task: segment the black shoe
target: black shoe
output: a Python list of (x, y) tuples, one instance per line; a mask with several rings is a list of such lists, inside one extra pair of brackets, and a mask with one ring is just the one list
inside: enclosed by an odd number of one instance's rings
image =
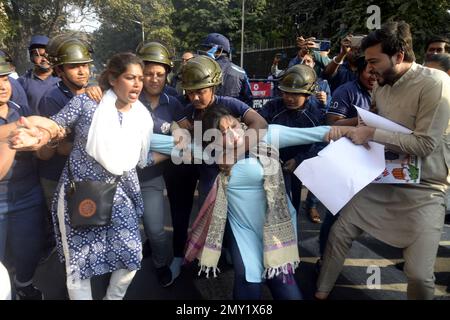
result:
[(149, 240), (147, 240), (143, 243), (142, 248), (142, 252), (143, 258), (147, 258), (151, 256), (151, 248)]
[(162, 287), (166, 287), (170, 286), (173, 282), (172, 274), (170, 268), (167, 266), (162, 266), (164, 267), (156, 268), (156, 275), (159, 283)]
[(42, 292), (33, 285), (31, 284), (25, 287), (16, 287), (16, 300), (43, 300), (44, 298)]

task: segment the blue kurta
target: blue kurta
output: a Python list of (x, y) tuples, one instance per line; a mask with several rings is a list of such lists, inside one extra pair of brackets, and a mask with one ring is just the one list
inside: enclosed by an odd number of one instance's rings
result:
[(72, 151), (61, 176), (53, 202), (52, 211), (58, 250), (61, 260), (64, 261), (63, 249), (61, 239), (61, 228), (65, 228), (68, 250), (69, 261), (66, 265), (68, 275), (82, 279), (90, 278), (95, 275), (99, 275), (120, 269), (139, 270), (142, 257), (142, 248), (139, 230), (139, 220), (143, 212), (143, 203), (136, 171), (133, 169), (121, 177), (113, 200), (112, 219), (111, 224), (107, 226), (78, 229), (72, 228), (70, 224), (66, 201), (64, 201), (64, 226), (60, 226), (57, 214), (58, 195), (63, 185), (66, 199), (70, 180), (68, 174), (67, 165), (69, 165), (75, 181), (93, 180), (108, 182), (113, 182), (115, 177), (90, 156), (86, 153), (86, 146), (89, 129), (97, 106), (95, 102), (83, 94), (75, 97), (57, 114), (51, 118), (64, 128), (71, 128), (75, 135)]
[[(263, 229), (267, 206), (266, 197), (263, 185), (264, 181), (263, 174), (263, 169), (259, 162), (252, 158), (238, 160), (232, 169), (227, 191), (228, 209), (228, 220), (238, 245), (245, 268), (247, 282), (262, 282), (262, 275), (264, 270), (263, 261)], [(264, 138), (265, 141), (280, 148), (302, 144), (309, 144), (322, 141), (325, 134), (329, 131), (330, 127), (322, 126), (310, 128), (293, 128), (277, 125), (269, 125), (267, 134)], [(172, 137), (154, 134), (152, 138), (151, 149), (162, 153), (169, 154), (173, 145)], [(289, 200), (287, 199), (294, 227), (297, 225), (296, 212)]]

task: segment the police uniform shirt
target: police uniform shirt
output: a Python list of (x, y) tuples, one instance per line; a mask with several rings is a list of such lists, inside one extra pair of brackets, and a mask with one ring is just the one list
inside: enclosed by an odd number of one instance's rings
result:
[(218, 86), (216, 93), (220, 96), (227, 96), (236, 98), (240, 100), (248, 105), (252, 105), (253, 100), (253, 96), (251, 90), (249, 80), (245, 71), (241, 68), (231, 62), (228, 57), (224, 56), (220, 56), (216, 61), (220, 65), (223, 75), (223, 79), (222, 84)]
[[(153, 130), (154, 133), (170, 135), (171, 122), (178, 122), (186, 119), (186, 117), (184, 109), (180, 102), (173, 96), (163, 93), (160, 95), (159, 104), (155, 109), (152, 109), (149, 101), (147, 100), (144, 92), (142, 92), (139, 99), (144, 104), (151, 114), (154, 123)], [(138, 168), (137, 172), (140, 181), (147, 181), (162, 174), (164, 168), (165, 162), (158, 164), (141, 169)]]
[(355, 105), (366, 110), (369, 110), (371, 106), (371, 97), (370, 93), (366, 90), (358, 80), (352, 80), (354, 81), (348, 82), (341, 86), (333, 93), (332, 100), (330, 107), (327, 113), (336, 115), (341, 116), (347, 119), (352, 118), (357, 116), (357, 112), (354, 106)]
[(26, 93), (29, 105), (31, 109), (33, 114), (38, 114), (38, 110), (39, 102), (41, 98), (46, 91), (57, 83), (60, 79), (51, 75), (44, 80), (41, 79), (34, 74), (32, 70), (28, 70), (25, 75), (21, 76), (18, 80), (22, 86)]
[(329, 83), (332, 95), (334, 92), (340, 86), (350, 81), (357, 80), (358, 76), (357, 72), (352, 71), (347, 61), (346, 61), (341, 65), (340, 65), (336, 72), (332, 77), (327, 79)]
[[(46, 117), (50, 117), (58, 113), (74, 96), (74, 95), (66, 85), (61, 81), (56, 84), (57, 85), (47, 90), (42, 97), (39, 103), (38, 109), (39, 115)], [(43, 178), (54, 181), (58, 181), (62, 172), (68, 157), (55, 152), (54, 156), (48, 160), (39, 160), (39, 175)]]
[[(32, 152), (17, 152), (10, 169), (5, 176), (0, 182), (0, 214), (17, 210), (21, 210), (32, 206), (41, 204), (43, 201), (42, 191), (40, 187), (36, 164), (36, 160)], [(8, 105), (8, 114), (6, 118), (0, 117), (0, 126), (17, 121), (22, 116), (30, 116), (30, 109), (24, 108), (9, 100)]]
[(163, 90), (163, 93), (167, 94), (167, 95), (175, 97), (179, 95), (178, 94), (177, 90), (173, 87), (169, 85), (166, 84)]
[(21, 84), (17, 80), (10, 76), (9, 75), (9, 79), (11, 86), (12, 90), (12, 94), (10, 100), (23, 108), (29, 109), (29, 106), (27, 96)]
[[(307, 102), (303, 109), (292, 110), (287, 108), (286, 107), (282, 98), (276, 98), (267, 102), (258, 112), (269, 124), (277, 124), (290, 127), (301, 128), (306, 128), (318, 126), (320, 125), (319, 118), (312, 112)], [(294, 158), (299, 165), (303, 160), (313, 155), (308, 152), (311, 150), (312, 144), (307, 145), (302, 145), (289, 147), (280, 149), (280, 156), (281, 160), (286, 161)]]

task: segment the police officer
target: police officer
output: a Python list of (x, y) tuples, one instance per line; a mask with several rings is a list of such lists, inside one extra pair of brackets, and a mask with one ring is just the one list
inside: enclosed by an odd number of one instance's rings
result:
[[(305, 128), (319, 126), (321, 124), (317, 115), (309, 105), (309, 98), (314, 95), (316, 90), (316, 73), (312, 67), (305, 65), (295, 65), (287, 70), (280, 82), (279, 89), (282, 93), (282, 97), (273, 99), (267, 102), (259, 111), (260, 115), (270, 124), (278, 124), (291, 127)], [(314, 152), (313, 144), (283, 148), (280, 151), (280, 158), (283, 162), (284, 176), (287, 193), (291, 198), (294, 208), (299, 210), (300, 201), (301, 181), (292, 173), (303, 160), (315, 155)], [(310, 217), (313, 222), (320, 222), (320, 216), (316, 215)]]
[[(249, 128), (259, 132), (267, 127), (267, 122), (255, 111), (238, 99), (231, 97), (218, 95), (218, 88), (222, 82), (222, 69), (216, 60), (204, 55), (200, 55), (189, 60), (181, 69), (181, 84), (190, 102), (185, 109), (188, 122), (188, 126), (182, 126), (182, 128), (189, 129), (195, 138), (194, 121), (201, 121), (204, 111), (212, 105), (220, 105), (230, 111), (233, 116), (241, 119)], [(217, 165), (208, 165), (204, 164), (192, 165), (187, 165), (174, 166), (171, 184), (174, 184), (173, 194), (168, 193), (171, 208), (173, 227), (173, 241), (174, 259), (171, 265), (172, 274), (175, 279), (180, 274), (180, 268), (184, 253), (184, 249), (187, 237), (187, 232), (195, 188), (198, 180), (199, 200), (200, 207), (213, 184), (219, 170)], [(201, 140), (193, 142), (201, 145)]]
[[(181, 125), (187, 125), (183, 107), (175, 97), (165, 92), (167, 77), (173, 67), (168, 49), (163, 45), (157, 42), (149, 42), (137, 48), (137, 54), (144, 62), (144, 87), (140, 96), (140, 101), (147, 107), (153, 118), (155, 133), (171, 135), (172, 122)], [(171, 166), (168, 161), (142, 169), (137, 169), (144, 203), (144, 216), (143, 220), (145, 232), (149, 240), (144, 246), (144, 255), (146, 255), (146, 247), (150, 245), (157, 278), (161, 286), (168, 287), (173, 281), (172, 275), (168, 265), (167, 238), (164, 226), (164, 185), (163, 172), (167, 171), (170, 176)], [(172, 196), (171, 184), (167, 184), (168, 193)]]
[[(31, 152), (10, 153), (12, 163), (6, 174), (0, 182), (0, 262), (4, 262), (7, 246), (11, 252), (13, 257), (12, 265), (15, 269), (14, 285), (17, 299), (32, 300), (41, 300), (43, 296), (40, 290), (33, 285), (33, 277), (40, 258), (44, 234), (44, 200), (38, 176), (34, 156)], [(8, 76), (13, 70), (5, 58), (0, 56), (0, 126), (16, 121), (22, 116), (30, 116), (30, 109), (20, 106), (10, 100), (11, 94), (11, 85)]]
[(357, 112), (354, 106), (357, 106), (366, 110), (371, 110), (371, 93), (376, 81), (376, 76), (368, 72), (366, 68), (367, 64), (363, 55), (356, 60), (358, 79), (346, 83), (337, 88), (337, 90), (333, 93), (330, 108), (327, 113), (327, 124), (331, 125), (354, 126), (358, 125)]
[(223, 75), (223, 80), (221, 85), (217, 89), (217, 95), (222, 96), (228, 96), (237, 98), (250, 106), (252, 105), (252, 94), (248, 78), (245, 71), (230, 61), (230, 54), (231, 50), (230, 46), (230, 42), (224, 35), (217, 33), (210, 33), (201, 43), (201, 48), (200, 53), (205, 53), (209, 56), (217, 61), (221, 68)]
[[(38, 107), (39, 114), (46, 117), (52, 116), (56, 114), (76, 95), (83, 94), (88, 83), (90, 72), (90, 65), (93, 61), (89, 45), (83, 41), (77, 38), (69, 36), (57, 36), (50, 41), (48, 48), (49, 60), (54, 70), (61, 79), (57, 84), (43, 94)], [(36, 152), (41, 160), (39, 163), (40, 180), (44, 190), (47, 204), (49, 208), (61, 174), (68, 156), (71, 152), (73, 139), (71, 135), (55, 146), (44, 146)]]
[(39, 102), (43, 94), (51, 87), (59, 81), (59, 78), (53, 76), (53, 70), (48, 60), (46, 49), (49, 39), (48, 37), (41, 35), (33, 35), (28, 48), (30, 59), (33, 65), (33, 68), (29, 70), (22, 76), (18, 80), (24, 89), (27, 95), (29, 105), (34, 115), (35, 114), (39, 114), (37, 109), (38, 109)]
[[(18, 105), (24, 107), (29, 108), (27, 96), (22, 86), (18, 81), (17, 79), (12, 76), (13, 72), (8, 76), (12, 89), (12, 95), (10, 99), (10, 101), (14, 102)], [(14, 70), (13, 61), (9, 53), (4, 49), (0, 49), (0, 57), (4, 57), (5, 61), (9, 63), (12, 69), (13, 70)]]

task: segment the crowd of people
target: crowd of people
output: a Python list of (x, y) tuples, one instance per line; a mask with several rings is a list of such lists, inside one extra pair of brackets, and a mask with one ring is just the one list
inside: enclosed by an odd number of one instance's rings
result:
[[(199, 51), (184, 52), (180, 69), (175, 71), (171, 52), (161, 43), (153, 41), (141, 43), (134, 53), (117, 53), (110, 58), (96, 85), (88, 84), (93, 58), (90, 44), (74, 35), (33, 36), (28, 49), (33, 67), (17, 80), (13, 78), (12, 60), (4, 49), (0, 58), (0, 299), (42, 300), (45, 296), (32, 282), (38, 263), (56, 250), (65, 270), (69, 299), (92, 300), (91, 277), (112, 273), (104, 300), (122, 300), (144, 257), (151, 257), (161, 287), (171, 286), (180, 274), (182, 264), (199, 259), (200, 271), (217, 276), (219, 259), (223, 252), (229, 255), (234, 271), (233, 299), (261, 299), (262, 283), (267, 283), (274, 299), (301, 300), (303, 296), (294, 276), (299, 264), (297, 215), (304, 211), (313, 223), (322, 223), (319, 238), (320, 258), (315, 266), (318, 274), (316, 299), (327, 299), (341, 270), (352, 241), (363, 232), (403, 251), (408, 299), (432, 299), (434, 295), (434, 266), (445, 217), (449, 173), (450, 65), (450, 40), (437, 36), (428, 42), (423, 66), (416, 62), (409, 25), (404, 22), (389, 22), (356, 42), (350, 34), (342, 40), (339, 53), (333, 58), (328, 57), (329, 51), (320, 51), (314, 38), (297, 37), (298, 55), (291, 60), (286, 70), (279, 70), (276, 58), (270, 72), (278, 79), (278, 95), (256, 111), (251, 107), (252, 95), (245, 71), (230, 61), (231, 44), (223, 34), (211, 33), (199, 44)], [(382, 143), (390, 152), (411, 154), (422, 158), (420, 182), (415, 184), (368, 184), (334, 216), (327, 209), (323, 221), (318, 210), (319, 200), (310, 191), (302, 207), (300, 194), (302, 183), (293, 172), (306, 159), (313, 157), (331, 141), (346, 137), (359, 146), (371, 141)], [(115, 186), (107, 224), (78, 226), (71, 203), (76, 183), (93, 181)], [(411, 130), (412, 134), (394, 133), (368, 126), (359, 119), (355, 106), (374, 112)], [(164, 189), (167, 193), (173, 230), (172, 240), (173, 254), (167, 251), (169, 239), (164, 226)], [(78, 210), (86, 216), (94, 215), (100, 204), (86, 203)], [(193, 224), (189, 226), (196, 188), (200, 210)], [(141, 241), (140, 223), (147, 241)]]

